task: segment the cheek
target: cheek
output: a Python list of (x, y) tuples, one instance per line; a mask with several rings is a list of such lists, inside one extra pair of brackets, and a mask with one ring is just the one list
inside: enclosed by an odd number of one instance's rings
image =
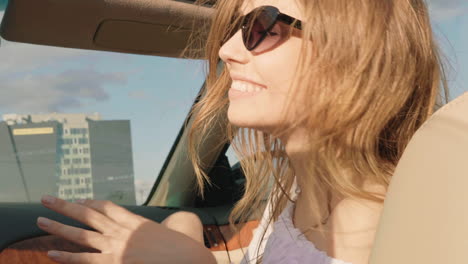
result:
[(266, 52), (255, 57), (255, 67), (259, 75), (271, 91), (277, 91), (288, 92), (295, 77), (297, 65), (299, 59), (301, 44), (301, 40), (298, 38), (292, 38), (277, 48), (268, 52)]
[[(288, 94), (291, 94), (293, 101), (295, 97), (290, 87), (295, 77), (297, 62), (299, 58), (300, 45), (301, 45), (300, 39), (295, 40), (291, 39), (281, 46), (273, 50), (255, 56), (251, 62), (254, 70), (268, 88), (263, 92), (255, 96), (231, 101), (228, 111), (228, 120), (236, 126), (253, 128), (261, 130), (265, 132), (269, 132), (273, 129), (287, 124), (284, 123), (284, 108), (288, 99)], [(294, 116), (287, 116), (288, 120), (295, 120)], [(294, 103), (290, 106), (295, 107)]]
[[(284, 108), (289, 101), (292, 104), (288, 105), (292, 108), (290, 113), (297, 112), (295, 108), (298, 107), (298, 102), (299, 96), (292, 86), (293, 82), (296, 77), (297, 70), (296, 70), (299, 59), (301, 42), (300, 38), (292, 38), (276, 49), (256, 57), (256, 68), (259, 74), (265, 82), (268, 87), (267, 91), (271, 105), (269, 107), (271, 111), (277, 114), (276, 119), (280, 119), (280, 115), (284, 112), (283, 106)], [(295, 116), (288, 115), (287, 119), (294, 119)], [(282, 113), (277, 113), (280, 109), (281, 109)]]

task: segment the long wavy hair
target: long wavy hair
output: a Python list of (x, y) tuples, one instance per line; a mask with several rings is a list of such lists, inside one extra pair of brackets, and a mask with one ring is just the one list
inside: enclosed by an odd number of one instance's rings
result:
[[(293, 90), (304, 92), (306, 99), (305, 112), (286, 129), (284, 133), (300, 125), (309, 128), (309, 177), (303, 179), (302, 194), (313, 206), (309, 211), (318, 219), (324, 218), (318, 209), (324, 206), (318, 198), (318, 192), (338, 194), (345, 198), (363, 199), (383, 203), (384, 197), (363, 187), (365, 182), (387, 187), (398, 161), (413, 134), (448, 97), (447, 84), (439, 48), (434, 39), (427, 7), (423, 0), (395, 0), (391, 1), (373, 0), (296, 0), (303, 13), (302, 45), (297, 74), (291, 88), (291, 95), (297, 94)], [(227, 94), (232, 81), (226, 68), (220, 65), (219, 50), (238, 28), (239, 20), (239, 8), (244, 0), (219, 0), (214, 2), (215, 13), (208, 31), (194, 36), (206, 36), (205, 57), (208, 63), (206, 84), (203, 97), (192, 109), (194, 119), (189, 132), (189, 154), (195, 169), (199, 193), (203, 196), (205, 182), (211, 184), (206, 172), (208, 168), (202, 163), (197, 151), (198, 146), (215, 130), (224, 133), (222, 144), (230, 143), (238, 156), (246, 178), (243, 197), (236, 203), (229, 217), (230, 227), (239, 232), (233, 223), (246, 221), (267, 196), (273, 205), (269, 222), (276, 221), (286, 205), (295, 176), (282, 142), (276, 136), (252, 129), (237, 127), (229, 123), (227, 116), (228, 101)], [(307, 229), (326, 231), (320, 226)], [(209, 1), (197, 1), (202, 5)]]

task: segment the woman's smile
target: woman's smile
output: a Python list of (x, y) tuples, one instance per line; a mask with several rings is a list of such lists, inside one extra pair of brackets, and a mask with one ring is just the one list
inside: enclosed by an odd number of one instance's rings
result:
[(247, 81), (235, 80), (233, 80), (231, 87), (229, 91), (229, 99), (234, 99), (244, 97), (252, 96), (257, 94), (263, 91), (265, 88)]

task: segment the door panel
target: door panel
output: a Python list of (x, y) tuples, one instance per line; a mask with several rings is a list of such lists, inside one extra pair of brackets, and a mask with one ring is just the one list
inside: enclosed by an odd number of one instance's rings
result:
[(93, 253), (98, 251), (94, 249), (81, 246), (53, 235), (46, 235), (17, 242), (10, 245), (0, 253), (0, 263), (9, 263), (22, 264), (31, 263), (52, 264), (56, 263), (47, 257), (47, 251), (52, 249), (76, 253), (79, 252), (89, 252)]

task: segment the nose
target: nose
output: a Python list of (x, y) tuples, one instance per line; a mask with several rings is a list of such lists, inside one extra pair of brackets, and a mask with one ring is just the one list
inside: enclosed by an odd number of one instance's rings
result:
[(227, 64), (238, 63), (242, 64), (246, 64), (249, 60), (249, 51), (245, 47), (243, 43), (241, 30), (240, 30), (235, 34), (223, 45), (219, 51), (219, 57)]

